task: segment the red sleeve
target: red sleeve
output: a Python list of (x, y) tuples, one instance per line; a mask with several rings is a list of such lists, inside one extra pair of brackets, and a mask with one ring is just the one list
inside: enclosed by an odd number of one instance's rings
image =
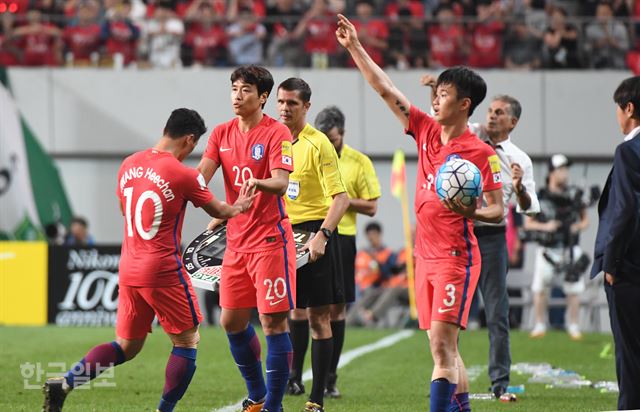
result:
[(219, 154), (219, 150), (220, 130), (221, 126), (217, 126), (212, 132), (208, 140), (206, 148), (202, 158), (207, 158), (213, 160), (216, 164), (220, 165)]
[(502, 188), (501, 168), (499, 159), (493, 148), (481, 142), (479, 146), (478, 156), (475, 160), (474, 164), (478, 166), (482, 174), (483, 192), (490, 192)]
[(209, 202), (214, 198), (212, 194), (207, 187), (204, 178), (197, 170), (185, 167), (185, 171), (183, 181), (181, 186), (183, 190), (183, 195), (185, 199), (193, 203), (194, 207), (200, 207)]
[(427, 141), (435, 134), (436, 134), (440, 131), (439, 125), (432, 117), (423, 112), (412, 104), (409, 111), (409, 125), (407, 129), (405, 129), (405, 133), (411, 135), (415, 140), (418, 145)]
[(293, 173), (292, 137), (288, 128), (282, 124), (274, 122), (272, 127), (273, 131), (271, 135), (269, 151), (269, 170), (278, 169), (283, 169)]

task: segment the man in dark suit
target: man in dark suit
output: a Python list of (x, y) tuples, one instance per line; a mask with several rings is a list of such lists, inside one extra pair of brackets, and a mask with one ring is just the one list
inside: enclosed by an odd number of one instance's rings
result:
[(609, 175), (598, 207), (599, 223), (595, 246), (594, 263), (591, 272), (592, 279), (603, 270), (605, 276), (605, 289), (609, 307), (611, 323), (615, 344), (617, 378), (620, 390), (618, 404), (619, 410), (640, 409), (640, 233), (640, 135), (640, 76), (624, 80), (614, 93), (617, 119), (622, 131), (626, 136), (623, 142), (616, 148), (613, 167)]

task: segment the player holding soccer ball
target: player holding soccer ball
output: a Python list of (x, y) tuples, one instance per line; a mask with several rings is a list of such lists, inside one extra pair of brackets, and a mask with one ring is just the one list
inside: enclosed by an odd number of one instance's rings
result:
[(197, 300), (189, 278), (182, 265), (180, 248), (182, 224), (188, 200), (214, 217), (229, 218), (248, 211), (255, 196), (247, 184), (243, 186), (233, 206), (217, 200), (207, 189), (202, 175), (181, 163), (193, 150), (206, 129), (203, 120), (197, 112), (189, 109), (178, 109), (173, 111), (165, 127), (163, 136), (153, 148), (133, 154), (122, 162), (118, 176), (118, 196), (122, 212), (125, 218), (124, 235), (119, 271), (119, 292), (115, 340), (92, 348), (64, 377), (47, 379), (44, 386), (45, 398), (43, 411), (56, 412), (61, 410), (67, 394), (73, 389), (93, 379), (107, 369), (133, 359), (143, 347), (147, 333), (151, 332), (151, 325), (155, 316), (174, 344), (167, 364), (165, 386), (157, 411), (170, 412), (185, 393), (195, 371), (196, 350), (199, 339), (198, 326), (202, 319)]
[[(394, 85), (388, 76), (369, 56), (359, 41), (355, 27), (346, 17), (339, 15), (336, 36), (341, 45), (347, 49), (365, 78), (384, 100), (403, 125), (407, 133), (415, 139), (418, 149), (418, 171), (415, 202), (417, 218), (416, 245), (416, 294), (420, 328), (428, 330), (431, 351), (434, 362), (430, 395), (431, 411), (470, 411), (466, 373), (457, 345), (459, 329), (466, 327), (470, 305), (480, 272), (480, 255), (473, 231), (473, 219), (497, 223), (503, 219), (502, 193), (499, 161), (493, 149), (478, 139), (467, 127), (468, 118), (486, 95), (486, 85), (483, 79), (474, 72), (464, 67), (457, 67), (446, 70), (439, 76), (437, 83), (437, 95), (433, 103), (435, 113), (433, 118), (416, 108)], [(435, 183), (437, 170), (448, 160), (457, 157), (469, 160), (481, 170), (487, 207), (476, 209), (476, 201), (467, 207), (458, 200), (440, 200), (436, 193)]]
[[(282, 196), (288, 187), (289, 173), (293, 171), (292, 138), (288, 128), (262, 112), (274, 84), (272, 76), (268, 70), (257, 66), (242, 66), (231, 74), (231, 102), (236, 118), (215, 128), (209, 139), (207, 148), (198, 167), (208, 183), (218, 167), (222, 167), (227, 201), (234, 201), (245, 184), (258, 191), (255, 206), (250, 213), (229, 220), (227, 228), (227, 245), (223, 261), (220, 288), (221, 324), (227, 333), (232, 355), (246, 383), (249, 395), (243, 403), (243, 411), (250, 412), (266, 411), (280, 412), (289, 372), (292, 349), (287, 323), (288, 312), (295, 307), (296, 277), (296, 253), (291, 224), (285, 210)], [(260, 321), (267, 340), (266, 385), (263, 377), (260, 342), (250, 321), (252, 310), (256, 306), (260, 314)]]

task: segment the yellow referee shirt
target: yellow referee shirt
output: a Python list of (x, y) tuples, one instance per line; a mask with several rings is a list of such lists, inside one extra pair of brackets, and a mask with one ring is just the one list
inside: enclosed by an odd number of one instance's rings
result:
[(294, 170), (289, 176), (289, 184), (285, 198), (287, 212), (292, 224), (296, 224), (316, 220), (324, 220), (328, 212), (331, 203), (330, 198), (335, 195), (346, 191), (339, 170), (337, 153), (326, 135), (314, 128), (307, 123), (293, 144), (293, 158)]
[[(341, 175), (348, 193), (349, 198), (369, 200), (380, 198), (381, 194), (380, 184), (371, 160), (364, 154), (344, 144), (338, 162)], [(352, 210), (348, 209), (339, 223), (338, 228), (339, 234), (354, 236), (356, 235), (356, 218), (357, 212)]]

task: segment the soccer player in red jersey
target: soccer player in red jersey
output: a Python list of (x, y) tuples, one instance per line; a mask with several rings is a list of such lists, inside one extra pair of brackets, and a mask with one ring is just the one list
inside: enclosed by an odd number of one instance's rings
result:
[[(437, 81), (437, 93), (433, 103), (435, 114), (433, 118), (418, 109), (397, 89), (388, 76), (368, 55), (358, 40), (357, 32), (349, 20), (340, 14), (336, 38), (350, 53), (365, 78), (384, 100), (403, 125), (407, 133), (415, 139), (418, 150), (418, 171), (415, 201), (417, 220), (416, 243), (416, 278), (415, 285), (420, 327), (428, 331), (432, 356), (434, 361), (430, 397), (431, 411), (470, 410), (466, 374), (457, 346), (459, 329), (465, 329), (472, 297), (480, 274), (480, 255), (473, 229), (473, 219), (490, 222), (502, 221), (503, 211), (500, 164), (494, 150), (469, 131), (467, 124), (469, 116), (486, 95), (486, 85), (483, 79), (474, 72), (464, 67), (455, 67), (442, 72)], [(484, 196), (488, 205), (477, 210), (475, 204), (466, 207), (456, 200), (439, 200), (435, 188), (436, 175), (441, 165), (454, 156), (472, 161), (482, 172)]]
[(167, 364), (165, 385), (158, 408), (159, 412), (171, 412), (186, 391), (195, 371), (196, 350), (199, 339), (198, 326), (202, 319), (197, 300), (189, 278), (183, 267), (180, 248), (182, 226), (188, 201), (215, 217), (228, 218), (248, 211), (255, 197), (252, 189), (245, 185), (233, 206), (215, 199), (206, 187), (203, 177), (194, 169), (184, 166), (181, 162), (192, 152), (206, 128), (200, 115), (193, 110), (181, 108), (173, 111), (166, 124), (163, 136), (154, 147), (134, 154), (125, 159), (119, 170), (117, 193), (122, 213), (125, 217), (124, 234), (119, 270), (119, 292), (116, 327), (116, 340), (94, 347), (63, 377), (48, 379), (44, 386), (45, 398), (44, 411), (60, 411), (66, 396), (72, 389), (89, 381), (107, 369), (132, 359), (141, 351), (155, 316), (174, 344)]
[[(287, 323), (287, 312), (295, 307), (296, 255), (291, 224), (285, 211), (283, 197), (288, 185), (289, 174), (293, 169), (291, 134), (287, 127), (262, 112), (274, 84), (273, 78), (267, 69), (256, 66), (242, 66), (231, 74), (231, 103), (236, 116), (233, 120), (217, 126), (210, 136), (206, 150), (198, 167), (208, 182), (218, 168), (222, 167), (227, 199), (230, 203), (235, 200), (244, 184), (256, 189), (257, 197), (252, 212), (229, 220), (227, 228), (227, 246), (224, 257), (220, 287), (221, 324), (227, 332), (232, 354), (246, 383), (248, 396), (243, 403), (243, 410), (279, 412), (289, 373), (292, 350)], [(266, 385), (263, 377), (259, 342), (250, 320), (252, 310), (256, 306), (259, 312), (261, 324), (266, 337), (268, 351), (266, 361), (267, 376)]]

